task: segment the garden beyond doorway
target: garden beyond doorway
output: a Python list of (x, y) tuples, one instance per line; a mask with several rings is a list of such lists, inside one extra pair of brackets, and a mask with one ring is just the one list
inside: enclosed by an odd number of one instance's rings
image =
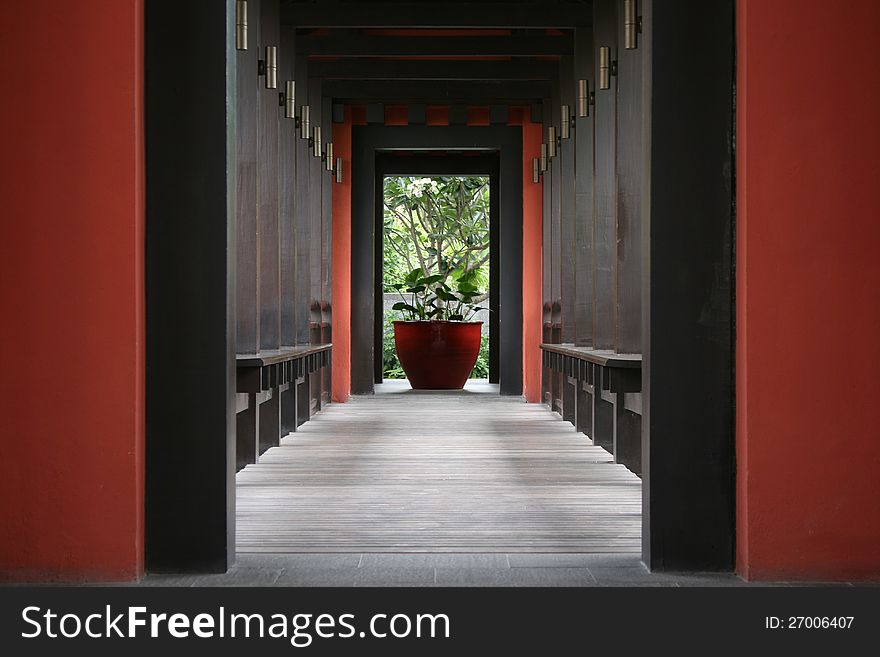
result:
[[(465, 310), (468, 319), (483, 322), (479, 354), (469, 378), (489, 379), (489, 359), (490, 233), (490, 176), (386, 176), (383, 180), (383, 379), (404, 379), (405, 375), (395, 349), (393, 322), (405, 318), (407, 310), (419, 307), (418, 295), (410, 291), (417, 288), (405, 283), (408, 278), (427, 277), (459, 294), (463, 292), (470, 301)], [(431, 307), (427, 313), (454, 312), (452, 308)], [(440, 297), (434, 302), (441, 307), (446, 301)], [(450, 295), (447, 302), (455, 303)]]

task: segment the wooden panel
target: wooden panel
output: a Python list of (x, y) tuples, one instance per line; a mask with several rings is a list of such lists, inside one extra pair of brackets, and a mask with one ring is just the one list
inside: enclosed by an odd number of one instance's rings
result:
[(534, 57), (570, 54), (573, 48), (571, 33), (551, 36), (539, 31), (515, 36), (449, 37), (394, 37), (341, 34), (302, 37), (300, 42), (304, 53), (311, 55), (360, 57), (407, 56), (509, 56)]
[[(542, 277), (543, 291), (543, 301), (546, 315), (549, 308), (548, 304), (552, 303), (552, 271), (553, 263), (551, 210), (552, 184), (548, 158), (548, 169), (542, 174), (542, 201), (543, 257), (542, 261), (543, 273)], [(550, 116), (550, 98), (544, 100), (542, 113), (546, 120)], [(547, 121), (542, 126), (542, 148), (546, 147), (547, 137)], [(544, 316), (544, 324), (550, 322), (550, 316)]]
[[(321, 222), (321, 242), (320, 246), (321, 270), (321, 292), (319, 299), (327, 306), (322, 305), (322, 323), (329, 322), (329, 318), (324, 311), (329, 311), (329, 305), (332, 300), (331, 278), (332, 269), (332, 195), (333, 175), (326, 170), (326, 160), (322, 165), (320, 174), (321, 208), (320, 218)], [(324, 134), (325, 150), (327, 142), (332, 141), (332, 99), (325, 96), (322, 100), (322, 123)]]
[[(310, 342), (314, 344), (320, 341), (315, 339), (314, 330), (320, 328), (320, 301), (322, 293), (322, 184), (324, 176), (323, 165), (320, 158), (310, 153), (307, 166), (309, 185), (309, 222), (311, 239), (309, 245), (309, 272)], [(332, 134), (329, 124), (324, 124), (324, 116), (322, 104), (322, 84), (320, 79), (309, 77), (308, 82), (311, 109), (312, 135), (315, 127), (320, 125), (322, 134), (322, 143), (326, 143), (326, 134)]]
[[(279, 165), (278, 169), (279, 189), (280, 309), (280, 345), (296, 345), (296, 248), (295, 244), (296, 162), (295, 148), (298, 137), (298, 130), (294, 119), (281, 118), (279, 129)], [(286, 27), (282, 28), (279, 58), (279, 91), (284, 91), (285, 82), (289, 79), (295, 80), (295, 29)]]
[[(279, 204), (278, 165), (279, 150), (278, 146), (280, 111), (278, 100), (278, 90), (265, 89), (265, 77), (260, 77), (257, 95), (257, 176), (259, 237), (257, 246), (259, 274), (259, 307), (260, 311), (259, 342), (261, 349), (273, 349), (279, 346), (280, 333)], [(279, 46), (279, 13), (278, 0), (261, 0), (261, 28), (257, 56), (264, 60), (266, 46)]]
[[(259, 348), (259, 300), (257, 258), (257, 99), (259, 80), (256, 74), (258, 49), (254, 47), (244, 51), (234, 52), (236, 64), (236, 111), (237, 115), (236, 142), (237, 153), (236, 174), (236, 352), (256, 352)], [(260, 21), (255, 20), (250, 28), (250, 37), (254, 43), (259, 43)], [(255, 16), (259, 16), (260, 0), (248, 5)]]
[[(561, 311), (561, 343), (574, 343), (575, 339), (575, 194), (574, 190), (575, 164), (574, 140), (570, 139), (560, 139), (559, 157), (560, 185), (560, 289)], [(560, 65), (559, 88), (560, 107), (556, 108), (557, 116), (554, 122), (558, 127), (560, 136), (562, 131), (561, 105), (568, 105), (570, 111), (574, 109), (576, 94), (576, 85), (573, 73), (573, 58), (568, 56), (562, 58)]]
[[(309, 301), (311, 293), (311, 258), (310, 249), (313, 239), (311, 231), (310, 212), (309, 161), (312, 155), (307, 141), (298, 134), (294, 145), (295, 157), (296, 177), (295, 181), (296, 199), (294, 211), (295, 225), (295, 236), (296, 274), (295, 282), (296, 298), (295, 304), (296, 338), (297, 344), (308, 344), (310, 340), (309, 328), (310, 310)], [(297, 84), (297, 111), (301, 112), (301, 106), (310, 104), (310, 96), (307, 81), (308, 68), (306, 59), (297, 52), (295, 60), (295, 69)]]
[(405, 384), (396, 384), (390, 393), (383, 393), (380, 385), (375, 396), (355, 398), (345, 405), (334, 405), (262, 456), (259, 464), (246, 467), (237, 477), (238, 552), (348, 552), (371, 551), (402, 552), (637, 552), (640, 548), (641, 486), (639, 479), (622, 466), (611, 463), (611, 455), (539, 405), (529, 405), (491, 393), (478, 394), (479, 386), (471, 392), (412, 393)]
[[(615, 163), (616, 109), (617, 77), (611, 75), (611, 88), (606, 90), (596, 89), (595, 124), (595, 205), (596, 209), (594, 233), (594, 313), (593, 346), (598, 349), (614, 348), (616, 318), (616, 215), (617, 211)], [(611, 48), (611, 60), (616, 59), (616, 0), (598, 0), (594, 5), (595, 49), (606, 46)], [(598, 79), (597, 68), (592, 79)]]
[(289, 3), (282, 11), (282, 23), (304, 27), (454, 27), (562, 28), (590, 24), (591, 15), (572, 11), (572, 3), (542, 3), (538, 12), (534, 3), (510, 2), (468, 2), (466, 11), (452, 10), (426, 11), (425, 4), (417, 2), (358, 2)]
[(328, 80), (325, 84), (325, 93), (335, 98), (350, 101), (402, 104), (412, 102), (434, 104), (457, 103), (467, 105), (483, 105), (497, 102), (523, 104), (541, 98), (549, 92), (550, 83), (545, 81), (517, 80), (446, 81), (428, 80), (418, 80), (402, 82), (394, 80)]
[[(642, 84), (644, 48), (628, 50), (621, 48), (619, 54), (617, 83), (618, 91), (616, 150), (617, 176), (617, 319), (615, 348), (622, 353), (641, 352), (641, 314), (642, 204), (642, 182), (644, 166)], [(618, 40), (623, 41), (623, 22), (618, 26)], [(623, 11), (623, 0), (618, 0), (619, 16)]]
[[(320, 212), (321, 240), (320, 244), (321, 286), (319, 315), (320, 329), (320, 343), (329, 342), (330, 338), (332, 303), (332, 188), (334, 178), (332, 173), (326, 170), (327, 163), (326, 158), (320, 165), (321, 214)], [(322, 100), (322, 125), (326, 134), (324, 138), (325, 145), (333, 139), (332, 98), (324, 96)], [(320, 370), (321, 404), (325, 405), (330, 403), (331, 392), (330, 385), (330, 367), (325, 367)]]
[(503, 61), (496, 60), (486, 61), (471, 60), (467, 61), (431, 60), (377, 60), (369, 59), (355, 60), (348, 59), (331, 61), (319, 60), (309, 63), (314, 76), (326, 79), (365, 80), (550, 80), (558, 76), (558, 61), (527, 60)]
[[(575, 166), (576, 177), (575, 184), (575, 289), (574, 320), (575, 328), (574, 343), (578, 346), (593, 346), (594, 280), (593, 272), (594, 198), (593, 194), (594, 176), (594, 110), (590, 107), (591, 117), (576, 118), (573, 133), (576, 151)], [(594, 65), (594, 47), (592, 29), (578, 29), (575, 36), (575, 86), (579, 79), (587, 79), (591, 89), (595, 88)], [(576, 100), (572, 115), (577, 113)]]

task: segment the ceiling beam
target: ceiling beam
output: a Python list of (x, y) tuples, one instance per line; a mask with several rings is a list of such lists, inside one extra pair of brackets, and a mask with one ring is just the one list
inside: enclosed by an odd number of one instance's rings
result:
[(528, 80), (551, 80), (559, 77), (559, 62), (555, 60), (550, 61), (540, 60), (519, 59), (507, 61), (456, 61), (434, 60), (395, 60), (359, 58), (333, 61), (317, 60), (310, 61), (308, 65), (309, 75), (327, 80)]
[(454, 57), (489, 56), (532, 57), (569, 55), (573, 53), (573, 40), (571, 32), (556, 37), (542, 34), (480, 37), (403, 37), (334, 34), (323, 36), (299, 36), (296, 41), (297, 54), (309, 56), (356, 57), (410, 57), (431, 56)]
[(520, 104), (540, 102), (551, 94), (552, 86), (550, 82), (538, 81), (415, 81), (402, 85), (394, 81), (364, 81), (326, 80), (322, 86), (322, 93), (336, 100), (360, 102), (448, 104), (475, 104), (482, 105), (515, 103)]
[(546, 1), (536, 3), (510, 2), (426, 3), (400, 2), (321, 2), (309, 3), (291, 2), (283, 4), (281, 10), (281, 24), (307, 28), (559, 28), (571, 28), (591, 25), (593, 3), (555, 3)]

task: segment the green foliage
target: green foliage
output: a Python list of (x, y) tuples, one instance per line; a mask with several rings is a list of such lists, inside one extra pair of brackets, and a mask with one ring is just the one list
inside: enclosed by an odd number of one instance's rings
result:
[(383, 319), (383, 378), (390, 379), (404, 379), (406, 376), (399, 361), (396, 351), (393, 324), (394, 317), (389, 317), (387, 314)]
[(488, 379), (489, 375), (489, 336), (484, 334), (481, 337), (481, 341), (479, 353), (474, 368), (468, 378), (477, 379)]
[(401, 300), (393, 305), (392, 309), (401, 313), (404, 319), (412, 321), (423, 320), (467, 321), (477, 312), (485, 309), (477, 305), (476, 299), (481, 293), (473, 282), (475, 275), (473, 270), (459, 275), (447, 283), (443, 274), (426, 275), (421, 268), (416, 268), (407, 274), (402, 281), (393, 283), (389, 286), (400, 294)]
[(459, 280), (464, 276), (474, 288), (474, 302), (484, 301), (489, 285), (489, 232), (490, 210), (489, 178), (444, 176), (428, 177), (395, 176), (384, 178), (384, 280), (388, 292), (392, 283), (404, 281), (409, 274), (418, 268), (424, 277), (439, 276), (438, 281)]

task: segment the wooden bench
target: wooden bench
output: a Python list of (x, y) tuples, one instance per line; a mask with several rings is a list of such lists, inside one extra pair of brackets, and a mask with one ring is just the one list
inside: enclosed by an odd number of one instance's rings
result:
[[(258, 457), (268, 449), (279, 444), (280, 439), (310, 419), (329, 400), (322, 393), (321, 386), (313, 386), (313, 379), (320, 381), (325, 377), (328, 381), (331, 362), (332, 344), (296, 346), (264, 351), (254, 354), (237, 354), (236, 411), (236, 426), (237, 430), (236, 453), (237, 470), (257, 461)], [(321, 376), (324, 371), (328, 373), (326, 377)]]
[(551, 408), (561, 413), (562, 417), (591, 438), (595, 445), (601, 446), (612, 454), (615, 460), (639, 475), (641, 474), (641, 368), (642, 358), (640, 354), (619, 354), (609, 350), (598, 350), (570, 345), (541, 343), (544, 369), (554, 374), (553, 380), (561, 380), (561, 386), (553, 385), (549, 401)]

